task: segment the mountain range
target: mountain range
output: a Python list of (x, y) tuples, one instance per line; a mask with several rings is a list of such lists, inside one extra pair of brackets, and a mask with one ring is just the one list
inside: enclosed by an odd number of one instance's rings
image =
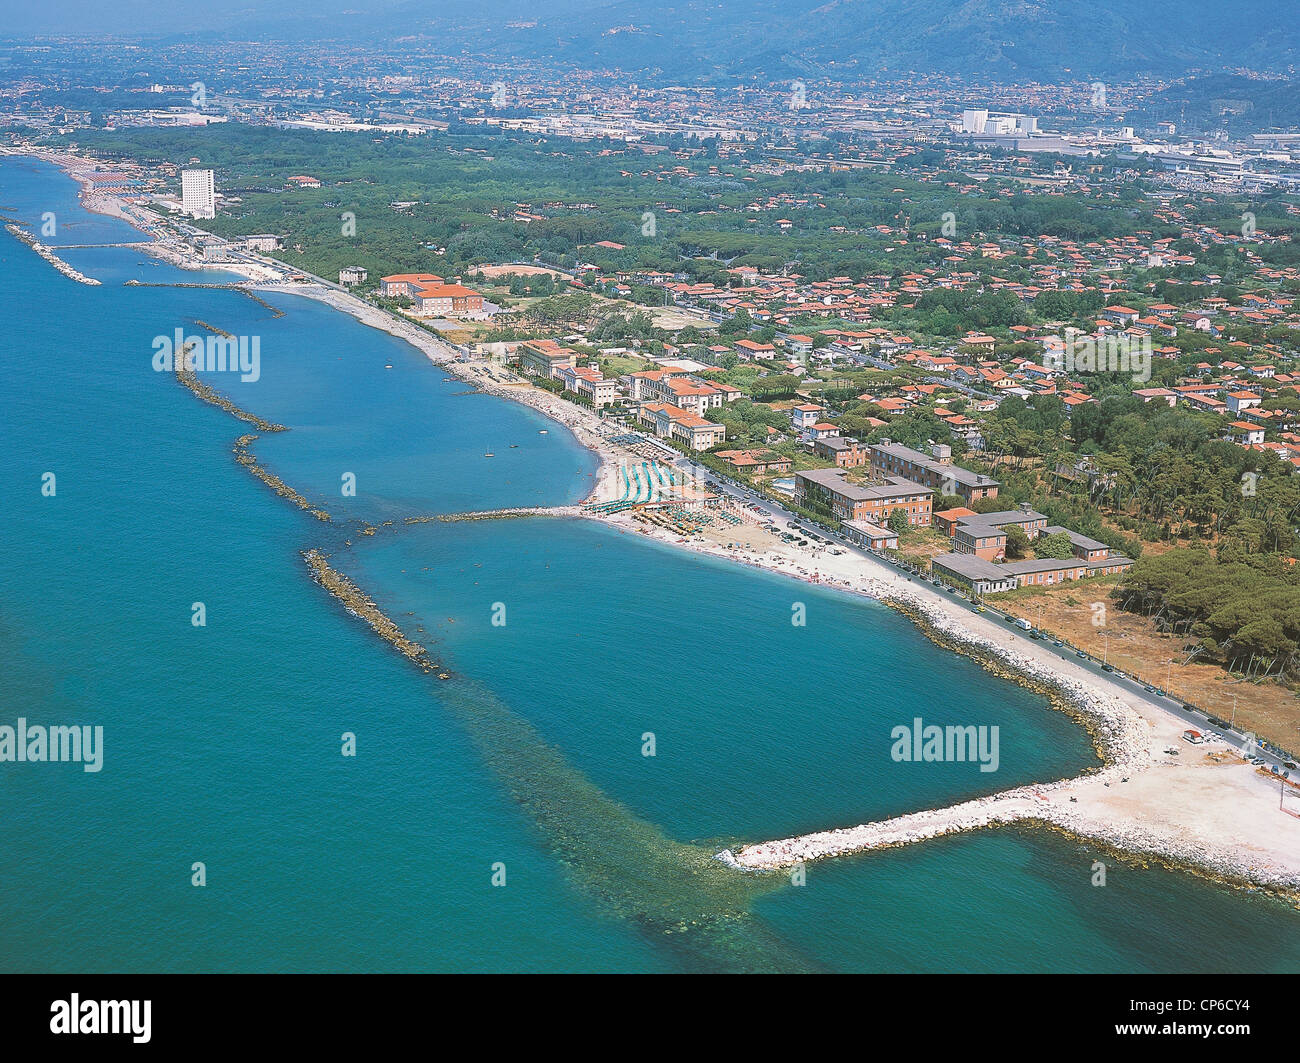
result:
[(706, 81), (898, 77), (909, 72), (980, 76), (998, 81), (1169, 78), (1242, 69), (1289, 73), (1300, 61), (1300, 27), (1294, 0), (970, 0), (498, 0), (479, 0), (472, 4), (433, 0), (248, 0), (228, 6), (177, 5), (156, 0), (122, 0), (110, 6), (95, 0), (49, 0), (12, 11), (0, 35), (65, 34), (226, 38), (233, 40), (345, 40), (351, 43), (414, 42), (456, 53), (499, 59), (552, 60), (575, 68), (614, 67), (649, 78)]

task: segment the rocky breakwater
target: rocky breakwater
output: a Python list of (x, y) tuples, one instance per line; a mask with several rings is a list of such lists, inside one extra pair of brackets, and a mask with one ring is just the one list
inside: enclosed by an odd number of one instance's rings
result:
[(316, 549), (309, 549), (302, 554), (315, 580), (343, 604), (349, 613), (363, 620), (382, 638), (389, 643), (425, 673), (437, 672), (439, 679), (450, 678), (449, 674), (433, 661), (425, 647), (406, 636), (397, 624), (381, 611), (374, 601), (346, 576), (331, 567), (325, 554)]
[[(241, 408), (230, 399), (200, 380), (191, 364), (190, 355), (196, 345), (187, 342), (181, 356), (175, 359), (173, 368), (177, 381), (203, 401), (218, 407), (237, 419), (253, 425), (260, 432), (270, 433), (288, 431), (286, 426), (270, 422)], [(199, 320), (201, 326), (223, 337), (231, 337), (228, 333)]]
[(408, 517), (402, 522), (407, 525), (430, 523), (459, 522), (486, 520), (499, 520), (540, 516), (547, 517), (576, 517), (582, 515), (583, 511), (580, 506), (556, 506), (552, 507), (516, 507), (423, 516)]
[(323, 522), (331, 522), (331, 515), (326, 511), (313, 505), (302, 495), (259, 464), (251, 452), (251, 444), (260, 437), (256, 434), (247, 434), (236, 439), (233, 449), (235, 460), (282, 497), (290, 501)]
[(1044, 799), (1040, 787), (1024, 787), (939, 809), (916, 812), (886, 820), (746, 846), (735, 852), (728, 850), (717, 855), (722, 862), (748, 870), (769, 870), (823, 858), (909, 844), (947, 834), (1040, 817)]
[(98, 286), (102, 283), (97, 279), (86, 276), (63, 260), (49, 248), (42, 244), (18, 225), (10, 223), (5, 226), (6, 230), (28, 246), (65, 276), (79, 283), (91, 286)]

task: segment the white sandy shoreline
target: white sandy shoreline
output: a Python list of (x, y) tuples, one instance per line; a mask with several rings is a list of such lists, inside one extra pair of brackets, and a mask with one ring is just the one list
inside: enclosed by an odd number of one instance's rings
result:
[[(677, 540), (662, 529), (635, 525), (627, 514), (599, 518), (576, 507), (553, 507), (565, 514), (599, 519), (678, 548), (683, 547), (895, 605), (921, 618), (922, 626), (979, 659), (991, 658), (1037, 685), (1050, 687), (1089, 723), (1106, 764), (1080, 777), (1015, 788), (947, 808), (927, 810), (889, 820), (739, 847), (720, 856), (739, 867), (758, 870), (922, 840), (953, 832), (1015, 822), (1048, 824), (1133, 854), (1150, 855), (1219, 877), (1284, 891), (1300, 890), (1300, 820), (1278, 811), (1277, 785), (1234, 757), (1216, 764), (1203, 751), (1179, 742), (1186, 723), (1142, 698), (1103, 681), (1037, 643), (1016, 636), (990, 618), (967, 612), (944, 596), (856, 555), (810, 557), (778, 541), (764, 554)], [(488, 378), (484, 365), (459, 361), (456, 351), (422, 328), (344, 292), (313, 283), (264, 285), (246, 281), (240, 287), (312, 297), (412, 344), (438, 366), (486, 392), (526, 404), (565, 427), (601, 461), (590, 499), (615, 498), (618, 466), (631, 456), (601, 437), (598, 417), (550, 393), (527, 385), (505, 386)], [(82, 197), (86, 208), (126, 218), (112, 196)], [(40, 156), (67, 168), (71, 157)], [(161, 254), (159, 244), (143, 243), (143, 250)], [(1181, 757), (1163, 751), (1181, 746)]]

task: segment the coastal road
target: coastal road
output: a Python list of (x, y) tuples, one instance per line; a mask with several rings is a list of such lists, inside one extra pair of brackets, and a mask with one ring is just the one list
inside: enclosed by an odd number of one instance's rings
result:
[[(1222, 736), (1221, 741), (1208, 744), (1226, 746), (1244, 756), (1248, 751), (1263, 759), (1263, 765), (1285, 779), (1295, 775), (1295, 770), (1286, 768), (1286, 758), (1254, 744), (1253, 736), (1225, 727), (1215, 727), (1201, 711), (1185, 706), (1182, 701), (1148, 688), (1143, 682), (1116, 670), (1111, 670), (1090, 654), (1063, 643), (1059, 646), (1050, 638), (1034, 640), (1008, 622), (1007, 633), (1011, 638), (1031, 642), (1086, 671), (1101, 685), (1109, 684), (1172, 715), (1203, 734), (1212, 732)], [(732, 480), (682, 455), (673, 463), (687, 473), (717, 484), (718, 490), (742, 506), (758, 505), (758, 512), (776, 522), (782, 531), (792, 521), (806, 528), (811, 522), (745, 484)], [(821, 525), (816, 527), (817, 534), (847, 552), (896, 575), (901, 571), (912, 582), (930, 584), (930, 580), (918, 572), (911, 576), (902, 564), (891, 565), (879, 555), (859, 547)], [(936, 594), (950, 599), (956, 605), (974, 614), (980, 606), (958, 594), (946, 594), (932, 587)], [(985, 617), (1006, 616), (995, 605), (983, 605)], [(809, 555), (816, 556), (817, 550), (809, 547)], [(1198, 748), (1188, 743), (1188, 749)]]

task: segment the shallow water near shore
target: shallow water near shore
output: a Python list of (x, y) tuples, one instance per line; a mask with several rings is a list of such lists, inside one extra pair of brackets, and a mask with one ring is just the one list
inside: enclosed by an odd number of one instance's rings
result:
[[(1078, 772), (1098, 763), (1086, 734), (1032, 691), (988, 677), (976, 662), (931, 645), (908, 620), (881, 604), (681, 551), (588, 520), (529, 518), (395, 529), (359, 546), (355, 565), (339, 560), (394, 615), (412, 614), (461, 672), (481, 675), (508, 704), (517, 705), (598, 784), (680, 838), (759, 839), (876, 819)], [(899, 763), (890, 758), (891, 730), (919, 716), (938, 723), (963, 722), (1000, 729), (998, 770), (984, 773), (976, 763)], [(646, 733), (655, 735), (655, 756), (641, 755)], [(802, 607), (804, 625), (791, 623), (796, 604)]]
[[(982, 969), (1292, 969), (1300, 960), (1275, 941), (1294, 937), (1300, 916), (1283, 905), (1155, 869), (1115, 872), (1113, 910), (1088, 895), (1087, 858), (1058, 838), (990, 832), (808, 869), (809, 886), (728, 871), (710, 857), (722, 843), (847, 824), (1075, 772), (1095, 761), (1085, 734), (1035, 695), (934, 646), (893, 611), (771, 575), (692, 556), (586, 521), (543, 519), (401, 527), (403, 515), (576, 501), (590, 482), (594, 458), (535, 411), (467, 390), (404, 343), (304, 298), (270, 295), (283, 317), (232, 291), (77, 285), (0, 233), (0, 272), (11, 295), (1, 482), (11, 502), (0, 591), (0, 660), (10, 692), (3, 720), (104, 725), (105, 770), (95, 775), (69, 764), (0, 765), (0, 893), (8, 970), (960, 970), (982, 948)], [(244, 426), (151, 368), (152, 338), (198, 321), (263, 339), (261, 379), (245, 385), (211, 373), (203, 378), (251, 412), (291, 428), (253, 443), (258, 458), (340, 522), (327, 527), (282, 501), (230, 458)], [(960, 710), (962, 720), (1002, 727), (1000, 771), (982, 775), (971, 765), (898, 765), (887, 759), (887, 726)], [(298, 551), (319, 545), (401, 625), (449, 660), (456, 677), (446, 685), (422, 675), (310, 580)], [(53, 170), (0, 158), (0, 201), (35, 219), (74, 184)], [(985, 928), (1017, 926), (1035, 948), (1004, 952)], [(930, 914), (933, 930), (903, 938), (897, 927)], [(1204, 920), (1256, 945), (1222, 945)], [(792, 601), (808, 605), (808, 627), (790, 624)], [(342, 733), (356, 734), (358, 757), (340, 757)], [(357, 474), (356, 498), (339, 493), (342, 472)], [(205, 862), (208, 886), (190, 886), (193, 862)], [(363, 538), (358, 522), (400, 521)], [(39, 492), (45, 471), (57, 474), (55, 497)], [(656, 734), (657, 756), (641, 756), (645, 732)], [(495, 602), (506, 604), (504, 628), (490, 623)], [(1160, 933), (1123, 935), (1134, 920)], [(201, 600), (207, 626), (190, 624)]]

